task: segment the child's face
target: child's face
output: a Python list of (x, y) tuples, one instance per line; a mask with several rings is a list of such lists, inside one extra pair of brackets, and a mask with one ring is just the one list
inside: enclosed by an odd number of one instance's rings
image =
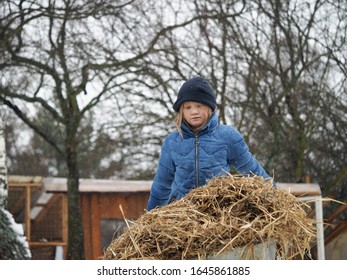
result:
[(188, 123), (193, 130), (199, 129), (203, 125), (208, 121), (210, 108), (202, 103), (194, 102), (188, 101), (190, 102), (184, 102), (182, 106), (183, 106), (183, 116), (184, 120)]

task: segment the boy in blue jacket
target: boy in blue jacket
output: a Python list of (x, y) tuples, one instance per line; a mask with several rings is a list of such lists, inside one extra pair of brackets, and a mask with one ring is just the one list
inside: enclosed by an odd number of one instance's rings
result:
[(147, 207), (148, 211), (156, 207), (165, 205), (186, 195), (191, 189), (205, 185), (209, 179), (219, 176), (227, 175), (231, 166), (238, 172), (242, 174), (252, 174), (271, 179), (270, 177), (252, 154), (240, 133), (236, 129), (231, 126), (219, 124), (216, 112), (216, 96), (212, 88), (206, 79), (198, 76), (190, 79), (185, 82), (180, 89), (176, 101), (172, 108), (177, 112), (176, 123), (177, 131), (170, 134), (164, 139), (159, 160), (156, 174), (154, 178)]

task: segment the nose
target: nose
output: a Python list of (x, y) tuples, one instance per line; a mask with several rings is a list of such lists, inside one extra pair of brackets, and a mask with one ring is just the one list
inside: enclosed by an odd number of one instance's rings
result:
[(198, 107), (193, 107), (192, 109), (192, 113), (198, 113), (199, 111)]

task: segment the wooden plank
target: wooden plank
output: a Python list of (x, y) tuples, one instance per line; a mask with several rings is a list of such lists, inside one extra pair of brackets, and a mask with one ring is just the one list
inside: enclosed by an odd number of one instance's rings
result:
[(325, 246), (326, 246), (333, 240), (343, 232), (347, 230), (347, 220), (344, 221), (338, 224), (338, 226), (331, 231), (325, 239)]
[(99, 259), (102, 250), (101, 247), (101, 238), (100, 217), (100, 209), (101, 207), (100, 202), (99, 195), (95, 194), (91, 196), (91, 207), (92, 213), (91, 217), (92, 235), (91, 233), (92, 239), (92, 259), (96, 260)]
[(326, 222), (329, 223), (331, 222), (342, 213), (347, 210), (347, 202), (345, 202), (345, 203), (341, 205), (331, 214), (327, 217), (325, 219)]
[(145, 192), (139, 192), (137, 193), (115, 193), (107, 194), (103, 193), (97, 194), (93, 194), (99, 196), (100, 218), (103, 219), (123, 219), (123, 216), (120, 210), (120, 205), (122, 205), (126, 218), (131, 219), (137, 218), (143, 214), (147, 205), (149, 193)]
[(65, 260), (67, 257), (67, 253), (68, 235), (68, 200), (67, 196), (63, 195), (60, 195), (62, 200), (62, 221), (61, 219), (62, 225), (62, 235), (63, 243), (66, 245), (63, 245), (64, 252), (63, 254)]
[(90, 198), (91, 200), (91, 195), (87, 194), (82, 194), (80, 197), (81, 209), (83, 225), (84, 236), (84, 240), (85, 258), (89, 260), (94, 258), (93, 257), (93, 249), (92, 245), (93, 241), (92, 236), (92, 232), (91, 215), (92, 217), (91, 203)]
[(46, 247), (55, 246), (65, 246), (66, 248), (67, 244), (66, 242), (29, 242), (29, 246), (32, 247), (44, 247), (48, 246)]

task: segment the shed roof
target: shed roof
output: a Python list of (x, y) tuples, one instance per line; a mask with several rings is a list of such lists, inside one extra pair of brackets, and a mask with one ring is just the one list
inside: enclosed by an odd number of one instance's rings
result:
[[(83, 193), (92, 192), (149, 192), (152, 183), (151, 181), (137, 180), (125, 180), (87, 179), (80, 179), (79, 191)], [(43, 179), (44, 186), (47, 192), (67, 192), (67, 178), (56, 178), (48, 177)]]
[[(87, 179), (81, 178), (80, 181), (79, 189), (81, 193), (95, 192), (99, 193), (106, 192), (149, 192), (153, 181), (147, 180), (126, 180), (104, 179)], [(67, 192), (67, 178), (46, 177), (14, 176), (9, 176), (9, 183), (18, 185), (20, 184), (34, 182), (43, 184), (47, 192)], [(282, 183), (280, 182), (276, 184), (278, 188), (286, 190), (296, 196), (302, 197), (311, 196), (321, 196), (321, 190), (318, 184), (312, 183)]]

